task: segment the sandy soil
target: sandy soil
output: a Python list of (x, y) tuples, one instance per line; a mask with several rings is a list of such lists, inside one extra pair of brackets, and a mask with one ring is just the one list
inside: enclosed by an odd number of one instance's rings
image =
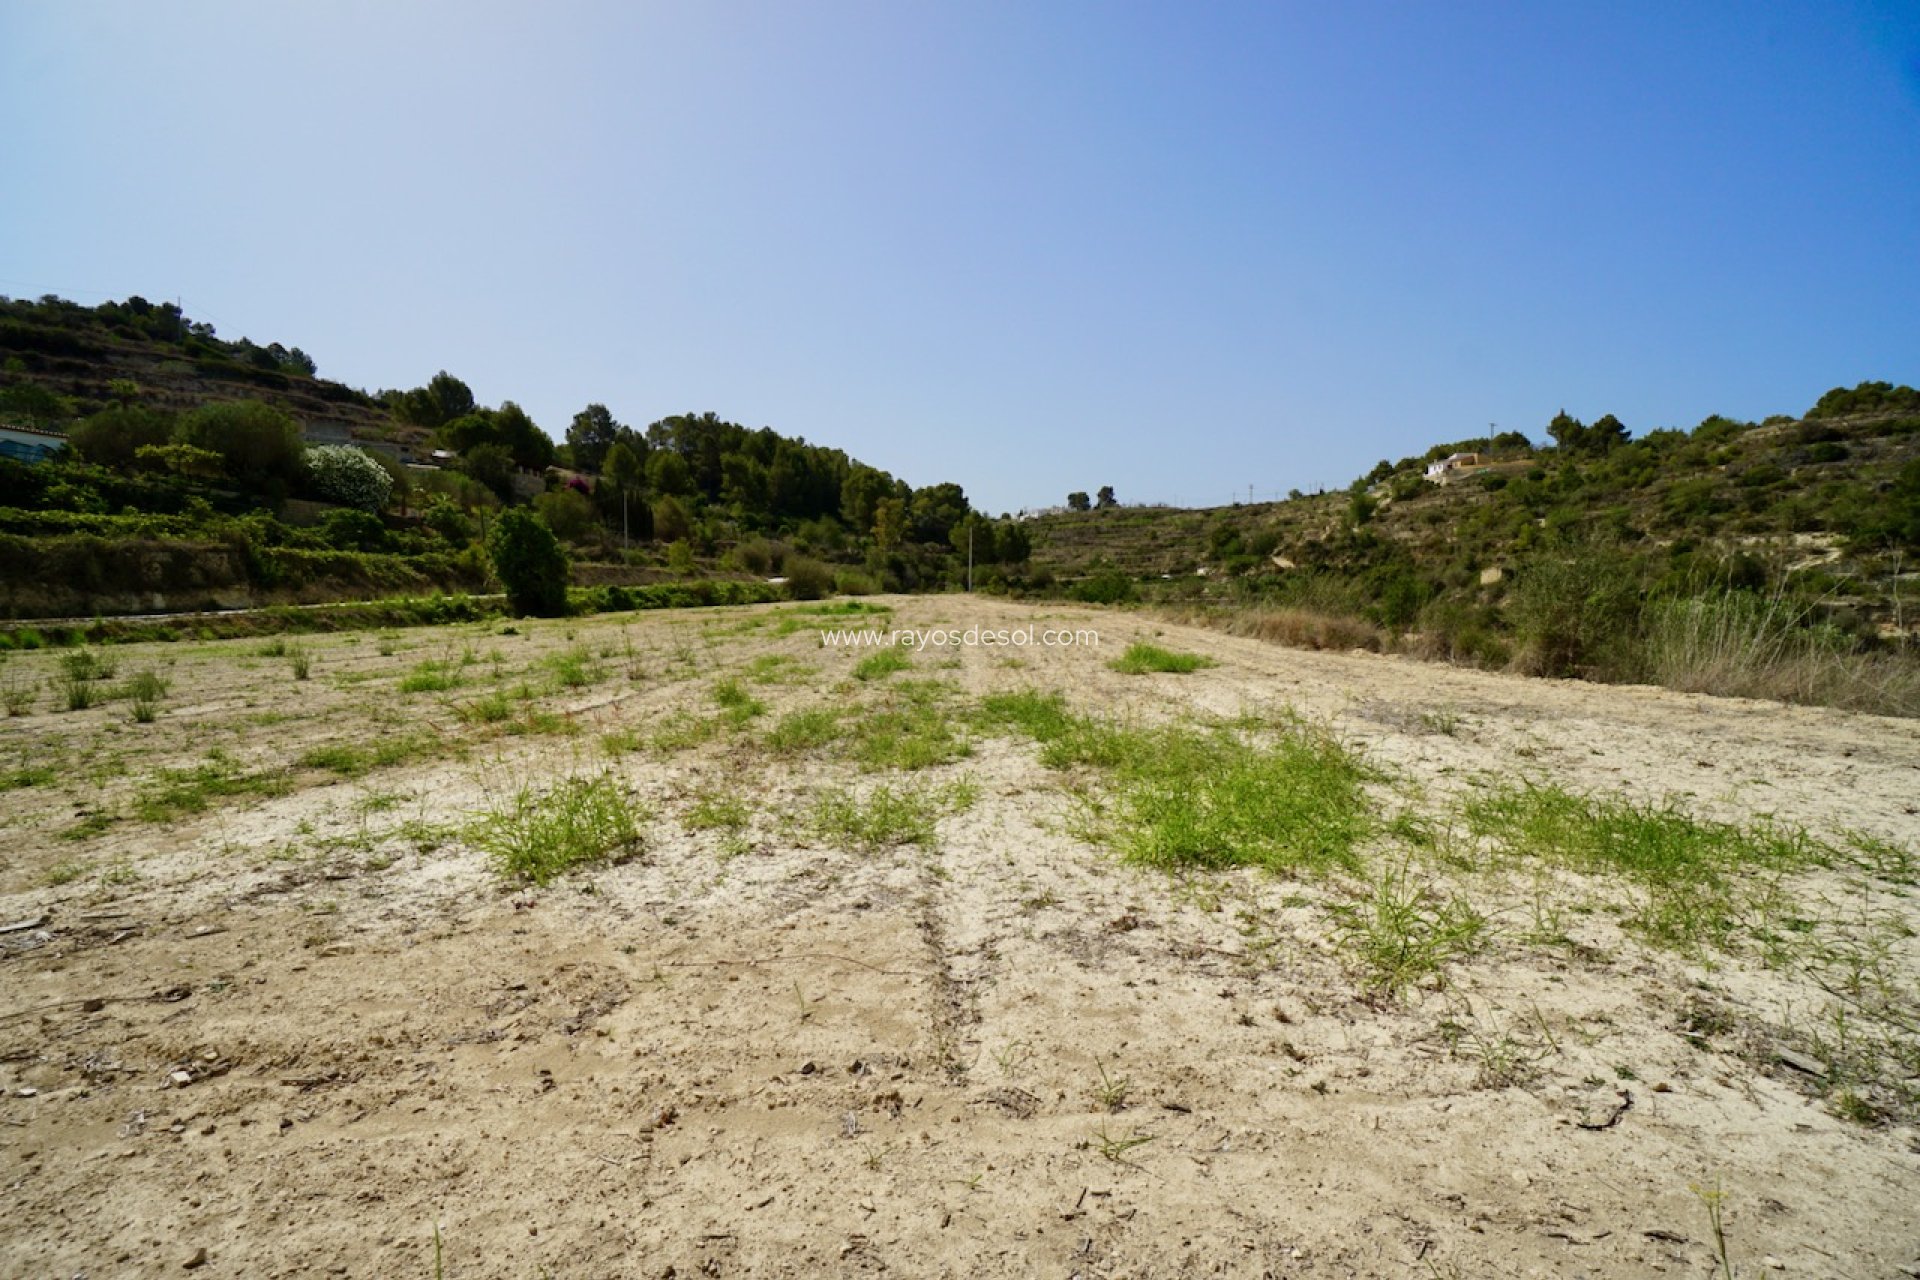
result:
[[(820, 788), (892, 785), (828, 750), (776, 756), (760, 738), (783, 711), (881, 696), (808, 626), (779, 635), (782, 610), (754, 609), (416, 632), (310, 640), (314, 678), (299, 683), (255, 641), (120, 649), (120, 676), (151, 666), (173, 684), (156, 724), (131, 724), (125, 703), (0, 720), (0, 770), (54, 772), (0, 793), (0, 925), (0, 996), (0, 1271), (8, 1275), (401, 1276), (1710, 1276), (1717, 1262), (1705, 1193), (1718, 1187), (1736, 1273), (1852, 1278), (1920, 1273), (1920, 1142), (1909, 1118), (1844, 1119), (1826, 1081), (1780, 1061), (1846, 1008), (1819, 964), (1656, 950), (1623, 933), (1607, 906), (1617, 889), (1563, 874), (1457, 874), (1495, 926), (1492, 944), (1398, 1002), (1368, 997), (1327, 918), (1354, 885), (1241, 872), (1177, 877), (1125, 865), (1083, 837), (1075, 791), (1098, 781), (1043, 769), (1031, 742), (968, 733), (969, 754), (903, 781), (930, 787), (968, 779), (978, 799), (941, 819), (935, 843), (863, 852), (814, 835), (804, 819)], [(1063, 690), (1075, 709), (1146, 720), (1292, 709), (1332, 729), (1380, 770), (1376, 803), (1442, 824), (1471, 790), (1523, 778), (1683, 805), (1699, 816), (1920, 845), (1920, 724), (1834, 712), (1475, 673), (1370, 655), (1309, 654), (1112, 613), (945, 597), (890, 600), (898, 625), (1095, 627), (1099, 649), (963, 649), (917, 657), (912, 675), (953, 682), (957, 699), (1028, 687)], [(503, 881), (462, 833), (516, 786), (610, 768), (650, 812), (642, 856), (533, 888)], [(1854, 945), (1908, 1005), (1920, 985), (1913, 888), (1831, 869), (1795, 880), (1831, 957)], [(655, 731), (714, 713), (712, 683), (733, 672), (770, 708), (764, 717), (687, 745), (611, 751), (604, 735)], [(1217, 658), (1193, 675), (1123, 676), (1105, 665), (1131, 638)], [(219, 749), (221, 776), (255, 780), (197, 811), (155, 800)], [(318, 746), (416, 744), (350, 780), (310, 761)], [(524, 685), (546, 719), (477, 720), (475, 699)], [(427, 659), (464, 671), (454, 690), (401, 694), (397, 681)], [(693, 820), (697, 804), (744, 800), (751, 819), (734, 833)], [(47, 680), (58, 656), (28, 653), (0, 664), (0, 680)], [(568, 651), (587, 659), (584, 682), (533, 685)], [(1564, 916), (1565, 945), (1530, 943), (1540, 912)]]

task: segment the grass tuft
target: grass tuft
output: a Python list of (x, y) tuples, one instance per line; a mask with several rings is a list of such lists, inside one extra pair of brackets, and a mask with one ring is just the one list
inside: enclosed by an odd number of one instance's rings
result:
[(1575, 794), (1555, 786), (1526, 786), (1481, 792), (1469, 801), (1465, 814), (1472, 833), (1492, 839), (1511, 856), (1533, 856), (1583, 873), (1621, 877), (1642, 890), (1646, 900), (1630, 908), (1624, 923), (1653, 942), (1673, 947), (1728, 946), (1738, 930), (1742, 914), (1757, 904), (1755, 873), (1792, 871), (1828, 861), (1834, 853), (1802, 832), (1768, 825), (1746, 827), (1696, 820), (1669, 804), (1638, 804), (1625, 799)]
[(1184, 674), (1218, 665), (1215, 659), (1196, 654), (1176, 652), (1145, 643), (1131, 644), (1123, 655), (1109, 663), (1110, 668), (1124, 674), (1173, 673)]
[(912, 668), (911, 656), (899, 649), (890, 647), (877, 650), (859, 661), (853, 669), (852, 675), (856, 680), (871, 681)]
[(640, 824), (649, 816), (643, 806), (629, 798), (612, 775), (603, 773), (592, 777), (570, 777), (543, 793), (525, 786), (478, 818), (466, 829), (469, 842), (490, 855), (502, 876), (544, 885), (571, 868), (635, 856), (643, 846)]
[(1332, 908), (1338, 938), (1358, 956), (1371, 991), (1393, 999), (1443, 972), (1449, 961), (1477, 950), (1486, 932), (1486, 919), (1459, 896), (1441, 896), (1431, 885), (1415, 881), (1410, 864), (1404, 862), (1382, 868), (1361, 900)]

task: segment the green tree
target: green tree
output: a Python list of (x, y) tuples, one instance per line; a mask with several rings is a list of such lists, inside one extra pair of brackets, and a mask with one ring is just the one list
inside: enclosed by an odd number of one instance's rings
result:
[(515, 614), (548, 617), (564, 616), (567, 608), (568, 559), (553, 531), (533, 513), (520, 507), (504, 511), (488, 532), (487, 549), (495, 573), (507, 595), (510, 608)]
[(906, 520), (906, 505), (901, 499), (890, 497), (876, 502), (874, 510), (873, 537), (881, 550), (890, 552), (897, 549), (904, 539)]
[(619, 441), (623, 429), (604, 404), (593, 403), (575, 415), (566, 433), (567, 444), (571, 447), (575, 469), (599, 473), (609, 452)]
[(1103, 486), (1098, 490), (1095, 500), (1096, 507), (1102, 509), (1114, 508), (1118, 505), (1113, 486)]
[(556, 536), (568, 542), (576, 542), (584, 538), (595, 526), (593, 506), (584, 494), (570, 486), (537, 494), (534, 500), (534, 509)]
[(646, 460), (646, 481), (650, 492), (666, 496), (683, 497), (690, 495), (694, 489), (692, 472), (684, 457), (672, 450), (655, 448)]
[(75, 425), (69, 435), (69, 446), (86, 461), (122, 471), (131, 469), (141, 448), (164, 445), (171, 439), (174, 425), (171, 417), (158, 411), (136, 406), (112, 405)]
[(623, 548), (630, 544), (630, 502), (645, 495), (645, 470), (637, 455), (626, 443), (617, 441), (604, 454), (603, 483), (611, 487), (618, 497), (621, 508)]
[(493, 424), (498, 442), (507, 448), (516, 466), (529, 471), (539, 472), (554, 464), (555, 444), (518, 405), (511, 401), (504, 401), (494, 413)]
[(504, 501), (511, 499), (514, 470), (513, 459), (504, 445), (489, 442), (476, 445), (463, 452), (459, 464), (464, 473), (487, 488)]
[(1088, 494), (1083, 491), (1074, 491), (1067, 496), (1067, 506), (1070, 511), (1079, 512), (1085, 512), (1091, 510), (1091, 502)]
[(299, 429), (291, 417), (276, 408), (256, 400), (217, 402), (197, 408), (180, 419), (174, 432), (177, 441), (219, 454), (227, 476), (252, 489), (278, 498), (302, 472), (304, 448)]

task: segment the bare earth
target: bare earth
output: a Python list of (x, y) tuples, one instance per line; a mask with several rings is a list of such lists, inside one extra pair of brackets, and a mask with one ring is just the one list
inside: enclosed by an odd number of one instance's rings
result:
[[(780, 755), (761, 741), (784, 712), (883, 697), (888, 682), (849, 679), (860, 652), (823, 648), (812, 624), (778, 635), (787, 608), (420, 630), (309, 641), (310, 681), (252, 641), (116, 649), (121, 677), (150, 666), (172, 683), (156, 724), (133, 724), (124, 701), (0, 720), (0, 773), (50, 766), (56, 775), (0, 791), (0, 924), (39, 923), (0, 934), (0, 1273), (11, 1276), (1591, 1276), (1710, 1276), (1718, 1265), (1707, 1200), (1717, 1186), (1736, 1274), (1849, 1277), (1909, 1275), (1920, 1253), (1920, 1143), (1909, 1116), (1843, 1117), (1825, 1080), (1779, 1060), (1847, 1034), (1849, 999), (1832, 966), (1844, 954), (1912, 1006), (1920, 979), (1916, 891), (1863, 871), (1820, 870), (1794, 881), (1813, 926), (1804, 962), (1656, 949), (1619, 928), (1616, 887), (1567, 874), (1454, 873), (1452, 883), (1493, 920), (1491, 943), (1399, 1001), (1369, 997), (1328, 920), (1356, 885), (1247, 871), (1178, 877), (1121, 864), (1076, 818), (1094, 778), (1044, 768), (1032, 742), (961, 729), (969, 754), (910, 774), (867, 772), (829, 748)], [(1376, 805), (1443, 826), (1473, 788), (1523, 779), (1682, 805), (1701, 819), (1787, 823), (1834, 842), (1859, 832), (1911, 853), (1920, 840), (1920, 724), (1852, 714), (1476, 673), (1392, 658), (1304, 653), (1114, 613), (940, 597), (889, 600), (895, 625), (1097, 627), (1100, 648), (943, 650), (888, 679), (951, 681), (956, 700), (1023, 688), (1061, 690), (1075, 710), (1147, 721), (1292, 709), (1331, 728), (1377, 769)], [(642, 853), (536, 887), (506, 882), (468, 841), (469, 823), (516, 788), (607, 769), (649, 810)], [(807, 821), (821, 789), (962, 782), (978, 795), (940, 818), (935, 842), (861, 852), (819, 836)], [(161, 770), (195, 770), (218, 748), (227, 776), (285, 781), (167, 807)], [(1139, 637), (1219, 661), (1191, 675), (1122, 676), (1106, 662)], [(733, 673), (768, 710), (684, 743), (649, 739), (716, 714), (713, 683)], [(352, 777), (304, 759), (321, 746), (417, 745)], [(452, 690), (400, 693), (399, 679), (431, 659), (463, 672)], [(488, 720), (461, 711), (496, 689), (549, 720)], [(0, 663), (0, 680), (50, 680), (59, 655), (33, 652)], [(692, 816), (732, 800), (749, 816), (734, 830)], [(579, 683), (549, 678), (567, 651), (585, 659)]]

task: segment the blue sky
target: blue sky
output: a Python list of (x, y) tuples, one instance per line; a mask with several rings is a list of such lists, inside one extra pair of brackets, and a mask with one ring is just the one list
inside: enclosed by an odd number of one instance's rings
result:
[(416, 385), (446, 367), (489, 403), (514, 398), (554, 435), (590, 400), (632, 424), (702, 410), (839, 447), (920, 485), (952, 479), (993, 512), (1057, 503), (1073, 488), (1197, 505), (1345, 483), (1376, 461), (1499, 427), (1540, 436), (1553, 413), (1617, 414), (1632, 430), (1805, 409), (1825, 388), (1871, 378), (1920, 383), (1920, 7), (1910, 3), (1309, 4), (967, 3), (398, 4), (0, 4), (0, 293), (179, 299), (227, 336), (302, 345), (329, 376), (367, 388)]

